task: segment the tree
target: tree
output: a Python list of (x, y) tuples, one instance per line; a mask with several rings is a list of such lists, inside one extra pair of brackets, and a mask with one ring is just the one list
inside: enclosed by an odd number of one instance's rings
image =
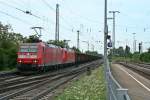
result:
[(127, 45), (126, 44), (125, 53), (126, 55), (130, 54), (130, 47)]
[(123, 47), (118, 47), (120, 48), (111, 49), (110, 51), (110, 55), (109, 56), (113, 55), (114, 56), (119, 56), (123, 57), (125, 55), (125, 51), (124, 51)]
[(14, 68), (16, 64), (17, 52), (18, 47), (19, 43), (23, 42), (24, 41), (24, 37), (19, 33), (9, 32), (11, 30), (11, 26), (9, 25), (3, 25), (1, 22), (0, 24), (0, 70), (10, 68)]
[(91, 55), (96, 55), (94, 56), (98, 55), (98, 52), (96, 51), (87, 51), (84, 53)]
[(150, 53), (150, 48), (148, 48), (148, 53)]
[(118, 54), (123, 57), (125, 53), (124, 54), (124, 50), (123, 47), (119, 47), (118, 50)]
[(71, 49), (78, 53), (81, 53), (81, 51), (77, 48), (73, 46)]
[(65, 40), (58, 41), (54, 40), (49, 40), (47, 43), (51, 44), (62, 47), (63, 48), (69, 48), (68, 42), (67, 44), (65, 41)]
[(29, 38), (26, 38), (25, 42), (30, 43), (34, 43), (41, 42), (41, 41), (37, 35), (30, 35)]

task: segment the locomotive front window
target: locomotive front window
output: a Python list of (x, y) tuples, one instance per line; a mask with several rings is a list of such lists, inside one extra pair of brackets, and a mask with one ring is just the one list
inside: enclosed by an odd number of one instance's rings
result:
[(20, 48), (20, 52), (29, 52), (29, 48)]
[(37, 52), (37, 48), (27, 47), (29, 48), (20, 48), (20, 52)]
[(30, 47), (29, 52), (37, 52), (37, 48), (31, 48)]

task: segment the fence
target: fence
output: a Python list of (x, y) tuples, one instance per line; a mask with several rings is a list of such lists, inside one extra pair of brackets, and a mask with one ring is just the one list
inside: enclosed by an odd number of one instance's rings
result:
[(120, 84), (116, 81), (112, 74), (111, 74), (109, 61), (107, 59), (107, 67), (105, 67), (105, 74), (107, 86), (107, 100), (131, 100), (127, 92), (129, 90), (127, 89), (122, 88)]

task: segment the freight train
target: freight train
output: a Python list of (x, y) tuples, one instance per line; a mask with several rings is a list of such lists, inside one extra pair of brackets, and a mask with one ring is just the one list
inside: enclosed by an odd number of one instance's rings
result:
[(94, 56), (81, 53), (78, 53), (73, 50), (59, 47), (54, 45), (45, 43), (44, 42), (40, 42), (38, 43), (23, 43), (19, 46), (17, 62), (18, 65), (17, 68), (20, 71), (45, 71), (62, 67), (66, 66), (73, 65), (90, 61), (95, 60), (101, 58), (98, 56)]

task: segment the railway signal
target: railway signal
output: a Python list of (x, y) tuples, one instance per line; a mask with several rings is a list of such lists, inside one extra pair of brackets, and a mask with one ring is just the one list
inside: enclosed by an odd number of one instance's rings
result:
[(112, 42), (108, 42), (108, 47), (112, 48), (110, 47), (112, 47)]

